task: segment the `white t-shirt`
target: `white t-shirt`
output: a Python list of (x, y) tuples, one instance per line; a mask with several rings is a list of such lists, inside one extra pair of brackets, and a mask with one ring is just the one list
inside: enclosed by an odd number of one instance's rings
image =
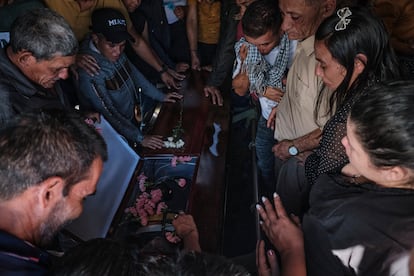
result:
[[(261, 107), (261, 112), (263, 117), (267, 120), (271, 112), (273, 107), (275, 107), (278, 103), (267, 98), (259, 95), (259, 100)], [(279, 45), (272, 49), (270, 53), (264, 56), (265, 60), (271, 65), (273, 66), (277, 56), (278, 55), (280, 50), (280, 46)], [(295, 40), (291, 40), (290, 42), (289, 59), (288, 63), (288, 67), (289, 69), (293, 61), (293, 57), (296, 49), (297, 41)]]

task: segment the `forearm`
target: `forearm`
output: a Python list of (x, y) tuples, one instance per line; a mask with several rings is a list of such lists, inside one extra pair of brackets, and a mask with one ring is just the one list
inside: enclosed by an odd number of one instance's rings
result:
[(297, 276), (306, 276), (306, 263), (304, 249), (302, 248), (303, 249), (298, 249), (287, 253), (281, 254), (281, 267), (282, 271), (281, 275), (284, 276), (294, 275)]
[(298, 138), (292, 140), (293, 145), (300, 151), (298, 152), (304, 152), (312, 150), (318, 147), (322, 135), (322, 131), (318, 128), (307, 134)]
[(142, 37), (135, 32), (133, 28), (132, 28), (130, 29), (129, 30), (130, 34), (132, 35), (135, 41), (134, 43), (131, 43), (132, 46), (137, 55), (140, 57), (151, 66), (158, 72), (162, 70), (162, 63), (161, 61), (148, 44)]
[(199, 239), (198, 232), (195, 230), (194, 230), (185, 237), (183, 239), (183, 246), (185, 250), (192, 251), (201, 252), (201, 248), (199, 243)]
[[(197, 13), (196, 4), (194, 4), (189, 6), (189, 9), (186, 21), (186, 28), (189, 45), (192, 53), (197, 51), (197, 44), (198, 40), (197, 29), (198, 28), (197, 21)], [(196, 3), (196, 1), (193, 2)]]

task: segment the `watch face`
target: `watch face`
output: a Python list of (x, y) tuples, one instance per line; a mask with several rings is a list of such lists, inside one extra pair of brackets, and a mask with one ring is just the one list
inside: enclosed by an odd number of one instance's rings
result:
[(290, 155), (294, 156), (298, 154), (298, 149), (294, 146), (290, 146), (288, 150)]

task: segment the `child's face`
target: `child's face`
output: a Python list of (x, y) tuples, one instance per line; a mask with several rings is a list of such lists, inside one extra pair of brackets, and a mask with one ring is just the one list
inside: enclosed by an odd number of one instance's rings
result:
[(121, 55), (124, 51), (126, 43), (126, 41), (123, 41), (119, 43), (113, 43), (109, 41), (104, 37), (102, 35), (92, 34), (92, 38), (94, 43), (96, 47), (101, 53), (102, 55), (112, 62), (117, 62)]
[(262, 55), (266, 55), (270, 53), (272, 49), (278, 45), (280, 41), (279, 33), (275, 33), (271, 30), (270, 30), (263, 35), (256, 38), (250, 37), (246, 35), (245, 36), (246, 41), (256, 46)]

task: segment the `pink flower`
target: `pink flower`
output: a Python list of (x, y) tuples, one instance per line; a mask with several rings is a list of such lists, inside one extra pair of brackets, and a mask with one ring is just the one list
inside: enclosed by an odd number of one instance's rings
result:
[(145, 192), (146, 190), (146, 181), (147, 177), (142, 173), (137, 177), (137, 179), (139, 183), (139, 188), (141, 192)]
[(178, 158), (178, 162), (183, 163), (184, 163), (188, 162), (192, 160), (192, 157), (190, 156), (181, 156), (179, 157)]
[(181, 188), (185, 187), (186, 183), (186, 179), (182, 178), (180, 178), (180, 180), (179, 178), (177, 182), (178, 184)]
[(151, 199), (147, 199), (145, 203), (145, 206), (143, 207), (147, 206), (153, 208), (155, 208), (156, 204), (157, 203), (154, 203)]
[(173, 156), (173, 158), (171, 160), (171, 165), (172, 167), (176, 167), (177, 163), (177, 156)]
[(140, 209), (144, 206), (146, 199), (144, 198), (137, 198), (135, 208)]
[(147, 178), (148, 177), (143, 174), (145, 173), (141, 173), (137, 178), (138, 181), (140, 181), (144, 180), (144, 182)]
[(155, 189), (157, 190), (152, 190), (151, 192), (151, 196), (152, 202), (157, 203), (160, 201), (161, 201), (162, 197), (162, 191), (159, 189)]
[(174, 234), (176, 233), (168, 232), (169, 231), (165, 232), (165, 238), (171, 243), (178, 243), (182, 240), (176, 235)]
[(167, 204), (165, 202), (161, 202), (157, 205), (157, 209), (156, 214), (161, 214), (163, 211), (164, 210), (168, 208)]
[(142, 226), (146, 226), (148, 223), (148, 217), (146, 216), (141, 216), (140, 218), (140, 222)]
[(155, 214), (154, 207), (156, 206), (152, 206), (148, 204), (146, 204), (145, 206), (144, 204), (144, 209), (148, 214), (149, 215), (151, 216)]
[(125, 209), (125, 213), (129, 213), (133, 215), (133, 216), (137, 216), (137, 210), (133, 207), (129, 207)]
[(141, 192), (147, 191), (146, 190), (145, 182), (141, 182), (140, 180), (139, 184), (139, 188)]

